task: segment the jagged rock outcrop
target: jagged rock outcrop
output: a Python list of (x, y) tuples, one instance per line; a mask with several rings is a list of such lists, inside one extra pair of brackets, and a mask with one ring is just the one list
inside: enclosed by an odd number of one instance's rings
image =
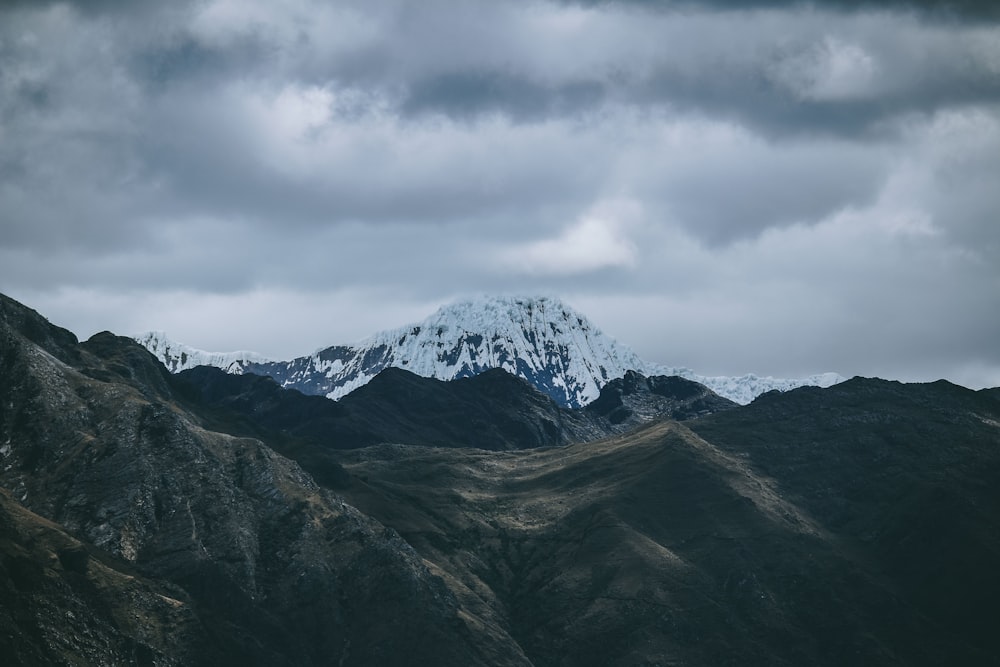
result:
[(677, 376), (662, 376), (646, 377), (634, 371), (628, 371), (623, 378), (611, 381), (603, 388), (599, 397), (585, 407), (585, 412), (608, 423), (617, 432), (623, 432), (653, 420), (667, 417), (681, 421), (736, 407), (737, 403), (719, 396), (702, 384)]

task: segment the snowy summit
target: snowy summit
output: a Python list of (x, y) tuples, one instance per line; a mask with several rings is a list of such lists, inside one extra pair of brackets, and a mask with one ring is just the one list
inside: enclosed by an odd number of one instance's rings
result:
[(284, 386), (337, 399), (365, 384), (387, 367), (399, 367), (426, 377), (447, 380), (474, 375), (488, 369), (501, 368), (527, 380), (562, 405), (580, 407), (595, 399), (604, 385), (633, 369), (645, 375), (678, 375), (703, 383), (720, 395), (744, 404), (766, 391), (808, 385), (828, 386), (844, 379), (831, 373), (798, 380), (763, 378), (752, 375), (737, 377), (704, 377), (684, 368), (672, 368), (642, 361), (631, 349), (599, 331), (587, 318), (554, 297), (483, 297), (446, 305), (420, 323), (381, 332), (355, 344), (333, 346), (290, 361), (267, 361), (251, 353), (207, 353), (172, 342), (161, 334), (148, 334), (136, 338), (175, 372), (201, 364), (217, 366), (233, 373), (253, 373), (270, 376)]

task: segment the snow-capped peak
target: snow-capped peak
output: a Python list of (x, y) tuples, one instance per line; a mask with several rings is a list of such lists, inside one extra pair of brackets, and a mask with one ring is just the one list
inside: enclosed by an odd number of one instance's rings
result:
[(248, 351), (220, 352), (209, 352), (197, 349), (172, 340), (162, 331), (150, 331), (133, 337), (137, 342), (148, 350), (162, 362), (170, 372), (175, 373), (202, 365), (219, 367), (232, 374), (241, 374), (248, 363), (268, 363), (268, 359), (254, 352)]
[[(499, 296), (465, 300), (444, 306), (420, 323), (378, 333), (358, 343), (355, 347), (366, 352), (357, 356), (353, 363), (347, 361), (329, 377), (342, 374), (374, 375), (386, 366), (396, 366), (424, 376), (445, 379), (470, 376), (491, 368), (501, 368), (526, 379), (561, 403), (582, 405), (597, 397), (601, 386), (628, 370), (642, 367), (643, 363), (631, 350), (603, 334), (582, 315), (554, 297), (527, 297)], [(339, 398), (352, 388), (346, 384), (326, 392), (332, 398)]]
[(686, 369), (644, 362), (630, 348), (605, 335), (585, 317), (555, 297), (492, 296), (469, 299), (446, 305), (419, 323), (379, 332), (355, 344), (333, 346), (290, 361), (269, 361), (249, 352), (208, 353), (175, 343), (157, 332), (136, 338), (175, 372), (201, 364), (217, 366), (233, 373), (249, 372), (270, 376), (284, 386), (337, 399), (363, 385), (387, 367), (399, 367), (423, 376), (446, 380), (474, 375), (491, 368), (501, 368), (525, 379), (560, 403), (577, 408), (595, 399), (604, 385), (633, 369), (645, 375), (678, 375), (704, 384), (720, 395), (745, 405), (760, 394), (773, 389), (785, 390), (804, 385), (829, 386), (845, 379), (831, 373), (800, 379), (780, 379), (750, 375), (739, 377), (705, 377)]

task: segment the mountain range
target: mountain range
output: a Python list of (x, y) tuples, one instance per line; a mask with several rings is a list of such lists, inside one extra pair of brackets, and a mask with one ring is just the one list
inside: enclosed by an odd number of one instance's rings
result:
[(448, 382), (390, 367), (338, 402), (283, 388), (275, 379), (205, 367), (173, 373), (134, 340), (104, 332), (82, 342), (22, 304), (0, 295), (0, 657), (14, 665), (689, 665), (1000, 665), (1000, 572), (1000, 389), (973, 391), (944, 381), (914, 385), (872, 378), (766, 393), (741, 406), (686, 378), (628, 373), (609, 381), (585, 408), (569, 409), (525, 380), (498, 369)]
[(846, 379), (834, 373), (824, 373), (801, 379), (783, 379), (749, 374), (736, 377), (705, 377), (685, 368), (676, 368), (643, 361), (629, 348), (601, 332), (585, 316), (553, 297), (482, 297), (445, 306), (420, 323), (381, 332), (353, 345), (335, 345), (289, 361), (272, 361), (250, 352), (209, 353), (172, 341), (162, 331), (136, 335), (136, 340), (154, 354), (174, 373), (200, 365), (216, 366), (232, 373), (250, 373), (272, 377), (284, 387), (337, 400), (370, 381), (385, 368), (398, 367), (422, 376), (445, 380), (468, 377), (497, 367), (524, 379), (565, 407), (580, 408), (597, 398), (602, 387), (631, 370), (647, 376), (679, 376), (701, 383), (724, 397), (744, 405), (767, 390), (786, 390), (805, 385), (829, 386)]

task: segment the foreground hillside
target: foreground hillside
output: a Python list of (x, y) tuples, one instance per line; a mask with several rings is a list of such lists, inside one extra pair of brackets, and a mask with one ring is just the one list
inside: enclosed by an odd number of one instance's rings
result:
[[(994, 564), (1000, 561), (997, 503), (997, 426), (984, 427), (966, 447), (981, 450), (964, 464), (980, 470), (939, 474), (936, 459), (922, 461), (903, 451), (894, 458), (908, 471), (901, 486), (863, 496), (854, 489), (872, 480), (864, 479), (842, 486), (851, 469), (839, 470), (834, 459), (850, 456), (841, 447), (803, 474), (761, 474), (743, 449), (716, 446), (683, 424), (660, 420), (628, 435), (572, 447), (502, 455), (389, 446), (340, 453), (340, 459), (356, 481), (342, 493), (349, 502), (393, 528), (445, 574), (464, 603), (493, 612), (537, 665), (670, 664), (699, 665), (997, 664), (1000, 654), (993, 630), (1000, 616), (992, 602), (1000, 592)], [(991, 482), (971, 493), (985, 504), (970, 507), (948, 477)], [(879, 530), (874, 537), (842, 523), (845, 504)], [(799, 487), (812, 488), (820, 497), (799, 503)], [(719, 414), (718, 421), (738, 418), (739, 410)]]
[[(293, 462), (279, 456), (260, 441), (203, 429), (198, 415), (176, 402), (164, 368), (132, 341), (102, 334), (83, 344), (5, 297), (0, 302), (0, 434), (4, 455), (0, 484), (32, 514), (4, 506), (0, 536), (0, 590), (13, 592), (0, 637), (0, 653), (13, 664), (65, 664), (71, 655), (85, 664), (324, 665), (420, 664), (529, 664), (502, 630), (464, 612), (449, 588), (398, 535), (320, 487)], [(38, 545), (34, 523), (46, 527), (54, 546)], [(134, 572), (144, 578), (126, 587), (114, 572)], [(89, 553), (99, 553), (111, 574), (101, 576)], [(64, 532), (80, 543), (59, 547)]]
[[(487, 377), (484, 383), (431, 384), (399, 372), (370, 385), (369, 403), (358, 407), (286, 393), (270, 381), (206, 374), (175, 377), (133, 341), (103, 333), (84, 343), (18, 303), (0, 298), (0, 654), (14, 664), (507, 665), (1000, 665), (995, 599), (1000, 595), (1000, 398), (995, 391), (974, 392), (945, 383), (906, 385), (859, 378), (830, 389), (809, 388), (763, 396), (749, 406), (733, 408), (695, 386), (631, 375), (596, 402), (595, 414), (568, 416), (520, 381)], [(460, 446), (477, 429), (499, 444), (516, 435), (501, 415), (519, 415), (535, 426), (527, 439), (495, 451)], [(339, 440), (323, 435), (329, 423), (369, 437), (449, 438), (446, 447)], [(597, 424), (606, 429), (599, 440), (538, 448), (535, 439), (553, 428), (567, 442), (593, 435)], [(503, 409), (480, 405), (498, 390)], [(462, 426), (454, 402), (476, 418)], [(655, 418), (658, 411), (687, 419)]]

